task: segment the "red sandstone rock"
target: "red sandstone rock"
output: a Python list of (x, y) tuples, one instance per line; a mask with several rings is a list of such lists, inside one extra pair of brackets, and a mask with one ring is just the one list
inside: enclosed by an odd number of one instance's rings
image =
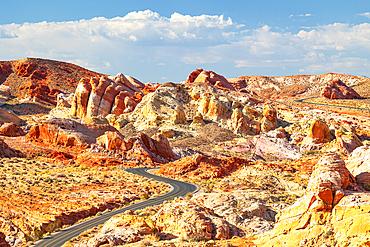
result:
[(87, 116), (98, 116), (98, 112), (102, 97), (105, 92), (106, 88), (110, 85), (111, 82), (112, 81), (105, 77), (101, 77), (98, 83), (97, 82), (97, 81), (92, 78), (91, 82), (92, 88), (89, 99), (89, 102), (87, 108)]
[(161, 85), (157, 83), (146, 83), (144, 89), (143, 87), (142, 92), (146, 95), (155, 91), (156, 91), (156, 89)]
[(124, 141), (122, 136), (119, 133), (115, 132), (107, 132), (103, 135), (102, 135), (96, 139), (96, 143), (101, 145), (105, 147), (108, 150), (113, 150), (115, 151), (122, 150), (122, 145), (124, 145)]
[(57, 105), (56, 95), (61, 92), (60, 90), (56, 89), (50, 90), (50, 89), (47, 83), (42, 81), (29, 80), (24, 86), (19, 87), (18, 91), (18, 95), (19, 99), (24, 97), (22, 91), (25, 90), (27, 95), (31, 97), (36, 101), (43, 103), (48, 103), (53, 105)]
[(138, 103), (142, 100), (143, 93), (135, 86), (131, 84), (127, 78), (121, 74), (119, 74), (115, 77), (111, 77), (91, 78), (89, 82), (85, 79), (81, 80), (76, 90), (76, 91), (71, 110), (71, 115), (83, 118), (87, 116), (89, 117), (96, 116), (102, 116), (104, 117), (111, 113), (115, 114), (118, 116), (123, 113), (133, 111)]
[(25, 134), (21, 128), (17, 125), (13, 123), (4, 123), (0, 128), (0, 135), (5, 136), (14, 137), (18, 136), (22, 136), (25, 135)]
[(133, 96), (132, 94), (126, 91), (122, 91), (115, 97), (112, 108), (111, 113), (116, 115), (118, 116), (122, 114), (126, 108), (125, 99)]
[(97, 125), (81, 124), (72, 120), (66, 119), (61, 119), (55, 118), (45, 121), (38, 125), (32, 126), (29, 133), (27, 134), (27, 138), (33, 141), (41, 142), (50, 144), (68, 146), (88, 146), (96, 142), (96, 138), (102, 135), (107, 131), (118, 132), (115, 128), (109, 125), (105, 125), (99, 124)]
[(242, 165), (247, 163), (248, 161), (244, 159), (232, 157), (233, 158), (224, 158), (226, 157), (219, 158), (211, 157), (199, 154), (195, 154), (195, 155), (188, 157), (183, 158), (174, 162), (169, 163), (162, 166), (158, 172), (158, 173), (166, 176), (170, 176), (186, 178), (196, 178), (203, 179), (220, 178), (230, 174), (231, 172), (235, 171)]
[(32, 72), (34, 71), (37, 66), (37, 64), (32, 62), (28, 62), (24, 63), (21, 63), (17, 65), (16, 69), (16, 73), (21, 76), (23, 77), (27, 77), (31, 76)]
[(186, 83), (193, 83), (199, 75), (202, 71), (203, 73), (203, 69), (201, 68), (202, 69), (197, 69), (191, 72), (186, 81)]
[(362, 97), (353, 89), (349, 87), (339, 79), (334, 79), (334, 80), (330, 82), (323, 88), (321, 92), (321, 96), (326, 98), (329, 99), (361, 99)]
[(135, 138), (129, 138), (128, 142), (125, 139), (125, 144), (127, 149), (129, 149), (127, 153), (127, 157), (131, 159), (136, 159), (143, 162), (151, 162), (149, 161), (160, 163), (165, 163), (176, 160), (175, 156), (166, 137), (158, 133), (151, 138), (142, 132), (139, 137)]
[(192, 83), (197, 82), (208, 83), (214, 86), (219, 88), (223, 88), (236, 91), (235, 90), (235, 88), (228, 82), (226, 78), (221, 75), (214, 73), (216, 72), (210, 71), (205, 71), (202, 69), (197, 69), (191, 73), (185, 83)]

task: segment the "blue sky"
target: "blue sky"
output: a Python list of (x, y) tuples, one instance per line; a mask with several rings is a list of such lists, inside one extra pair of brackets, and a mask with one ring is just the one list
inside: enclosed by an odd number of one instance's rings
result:
[(300, 74), (320, 74), (330, 72), (370, 76), (370, 1), (232, 1), (83, 1), (17, 1), (4, 1), (0, 10), (0, 60), (12, 60), (28, 57), (39, 57), (71, 62), (98, 72), (114, 75), (120, 72), (133, 76), (144, 82), (184, 81), (191, 71), (197, 68), (212, 70), (227, 77), (235, 77), (243, 75), (261, 75), (274, 76)]

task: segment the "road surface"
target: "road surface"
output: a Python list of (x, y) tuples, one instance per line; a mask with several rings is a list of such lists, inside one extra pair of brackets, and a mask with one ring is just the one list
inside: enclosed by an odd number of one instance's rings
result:
[(149, 178), (153, 178), (153, 180), (160, 181), (164, 182), (172, 186), (172, 189), (167, 193), (163, 195), (143, 201), (118, 209), (108, 212), (85, 221), (67, 228), (63, 229), (48, 236), (38, 241), (32, 246), (39, 247), (60, 247), (66, 242), (73, 238), (78, 236), (83, 232), (96, 226), (104, 224), (108, 220), (114, 215), (121, 213), (127, 210), (136, 210), (151, 206), (162, 204), (164, 201), (173, 199), (175, 197), (180, 197), (184, 196), (189, 193), (195, 192), (198, 189), (195, 185), (163, 177), (158, 176), (151, 174), (146, 171), (149, 168), (130, 168), (125, 170), (130, 173), (137, 174)]

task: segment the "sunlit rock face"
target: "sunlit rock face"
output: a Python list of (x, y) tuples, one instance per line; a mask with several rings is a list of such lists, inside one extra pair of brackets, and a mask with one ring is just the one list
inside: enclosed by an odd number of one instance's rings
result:
[(133, 111), (144, 95), (138, 87), (144, 88), (145, 85), (132, 78), (131, 82), (127, 77), (120, 73), (115, 77), (92, 77), (90, 80), (85, 78), (81, 79), (76, 89), (75, 96), (72, 103), (71, 111), (71, 115), (83, 118), (85, 117), (100, 116), (104, 117), (111, 113), (118, 116), (124, 113)]

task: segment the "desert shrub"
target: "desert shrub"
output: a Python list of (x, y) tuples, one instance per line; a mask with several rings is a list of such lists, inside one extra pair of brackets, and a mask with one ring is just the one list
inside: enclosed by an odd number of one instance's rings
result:
[(365, 183), (364, 188), (366, 191), (370, 191), (370, 184), (366, 184)]

